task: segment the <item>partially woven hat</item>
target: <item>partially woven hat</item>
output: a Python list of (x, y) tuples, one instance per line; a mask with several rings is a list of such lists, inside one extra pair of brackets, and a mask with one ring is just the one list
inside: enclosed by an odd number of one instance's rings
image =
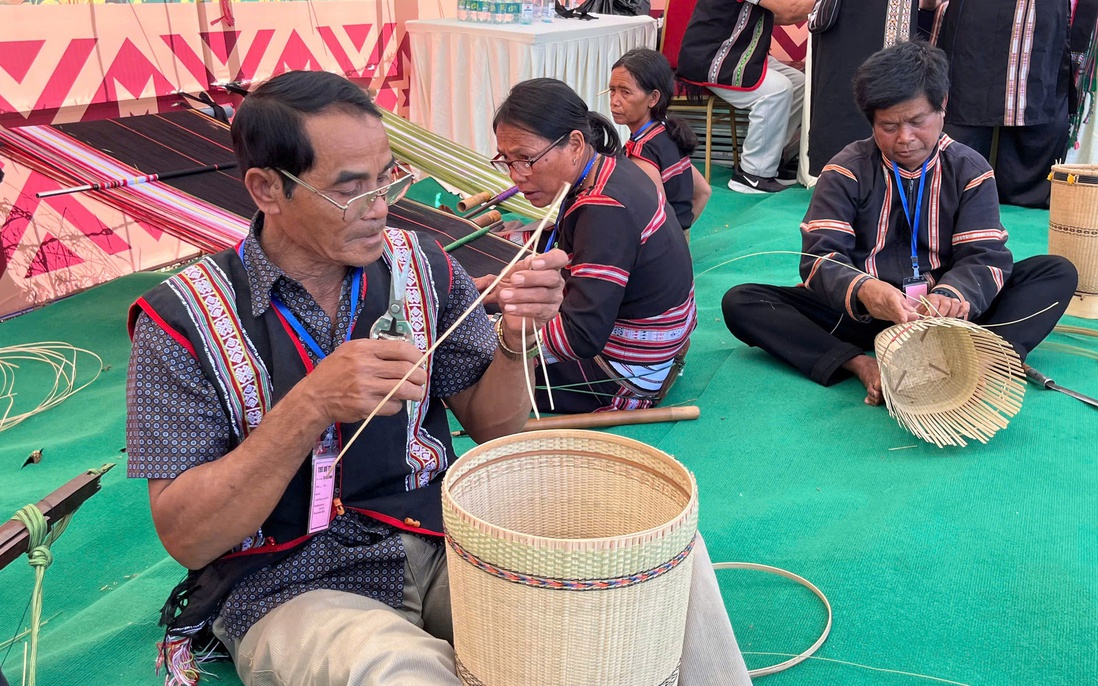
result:
[(1020, 410), (1025, 390), (1025, 378), (1019, 357), (1010, 344), (990, 330), (958, 318), (930, 318), (889, 327), (875, 338), (875, 352), (880, 369), (882, 393), (890, 413), (904, 427), (918, 437), (942, 447), (948, 445), (966, 446), (966, 438), (985, 443)]
[(442, 487), (457, 671), (466, 686), (558, 686), (566, 684), (609, 686), (672, 686), (678, 679), (697, 527), (697, 495), (693, 475), (670, 456), (642, 443), (617, 436), (589, 431), (558, 430), (523, 433), (482, 444), (464, 455), (449, 470)]

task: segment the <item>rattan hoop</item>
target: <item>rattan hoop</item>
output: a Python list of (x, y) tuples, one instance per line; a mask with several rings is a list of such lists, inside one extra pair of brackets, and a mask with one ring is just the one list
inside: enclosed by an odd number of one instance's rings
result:
[(967, 321), (954, 318), (929, 318), (888, 328), (876, 336), (875, 349), (881, 375), (882, 394), (891, 415), (905, 428), (918, 437), (942, 447), (949, 445), (965, 446), (967, 438), (985, 443), (1020, 410), (1025, 390), (1025, 377), (1018, 355), (1006, 341), (991, 331)]
[(1098, 295), (1098, 165), (1068, 165), (1060, 164), (1052, 166), (1049, 229), (1049, 253), (1066, 257), (1077, 267), (1079, 274), (1078, 293), (1085, 295)]
[(558, 686), (568, 684), (597, 684), (601, 686), (670, 686), (677, 683), (697, 528), (697, 493), (693, 475), (670, 456), (635, 440), (592, 431), (559, 430), (524, 433), (491, 441), (469, 451), (449, 469), (443, 485), (443, 505), (458, 674), (468, 686)]

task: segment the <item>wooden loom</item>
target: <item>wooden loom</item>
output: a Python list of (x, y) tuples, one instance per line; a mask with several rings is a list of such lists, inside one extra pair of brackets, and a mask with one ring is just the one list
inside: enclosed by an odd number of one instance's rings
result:
[[(198, 112), (186, 111), (38, 127), (25, 127), (0, 132), (4, 154), (62, 183), (72, 185), (94, 183), (117, 175), (104, 173), (101, 178), (88, 178), (86, 173), (81, 176), (67, 162), (74, 154), (104, 157), (129, 169), (129, 176), (164, 173), (190, 167), (223, 163), (234, 159), (228, 125)], [(256, 210), (237, 170), (218, 171), (157, 182), (189, 198), (242, 220), (246, 224)], [(416, 231), (445, 246), (480, 229), (478, 224), (407, 199), (389, 207), (389, 226)], [(494, 273), (514, 255), (519, 247), (492, 234), (455, 249), (452, 254), (472, 276)], [(134, 189), (122, 188), (93, 192), (97, 200), (142, 220), (142, 209), (171, 210), (165, 207), (153, 208), (156, 203), (134, 193)], [(238, 235), (190, 235), (168, 221), (155, 227), (208, 251), (230, 248), (238, 240)], [(46, 134), (64, 144), (64, 150), (43, 145), (36, 148), (29, 144), (31, 134)]]

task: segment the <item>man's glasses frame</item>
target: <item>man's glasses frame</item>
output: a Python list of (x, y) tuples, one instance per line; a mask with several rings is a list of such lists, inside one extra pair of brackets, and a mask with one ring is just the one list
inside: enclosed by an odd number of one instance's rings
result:
[[(383, 186), (351, 198), (345, 203), (340, 203), (328, 195), (284, 169), (278, 168), (278, 172), (341, 210), (343, 221), (348, 222), (361, 218), (374, 204), (379, 199), (384, 199), (387, 206), (397, 203), (406, 193), (409, 187), (414, 183), (416, 176), (412, 170), (397, 162), (393, 168), (393, 172), (403, 172), (403, 176)], [(348, 210), (358, 203), (362, 203), (357, 213), (348, 220)]]
[(531, 158), (509, 161), (502, 159), (499, 154), (489, 162), (498, 170), (507, 174), (509, 170), (513, 170), (523, 176), (529, 175), (532, 171), (533, 164), (542, 158), (569, 136), (571, 132), (567, 132), (561, 136), (540, 152)]

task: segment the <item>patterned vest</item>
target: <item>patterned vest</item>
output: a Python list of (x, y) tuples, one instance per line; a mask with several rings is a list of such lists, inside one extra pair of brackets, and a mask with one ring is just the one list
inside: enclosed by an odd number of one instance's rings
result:
[[(307, 375), (302, 349), (274, 307), (253, 318), (248, 277), (238, 253), (230, 250), (205, 258), (152, 290), (136, 303), (131, 321), (140, 307), (177, 340), (189, 347), (214, 385), (233, 428), (234, 447), (247, 437), (270, 407)], [(443, 404), (431, 401), (429, 381), (426, 402), (415, 404), (411, 417), (403, 407), (396, 416), (374, 418), (342, 459), (337, 476), (337, 496), (343, 506), (406, 530), (442, 535), (440, 484), (452, 451), (448, 422)], [(412, 263), (405, 296), (406, 318), (413, 328), (414, 344), (423, 352), (437, 339), (436, 323), (439, 312), (445, 307), (449, 288), (449, 263), (444, 253), (433, 242), (421, 246), (414, 233), (390, 229), (386, 233), (385, 258), (366, 267), (362, 308), (351, 338), (368, 338), (372, 323), (388, 309), (392, 260), (401, 265)], [(311, 493), (311, 460), (306, 458), (280, 501), (259, 532), (226, 557), (259, 552), (278, 552), (305, 542)], [(351, 438), (360, 423), (339, 425), (341, 445)]]

